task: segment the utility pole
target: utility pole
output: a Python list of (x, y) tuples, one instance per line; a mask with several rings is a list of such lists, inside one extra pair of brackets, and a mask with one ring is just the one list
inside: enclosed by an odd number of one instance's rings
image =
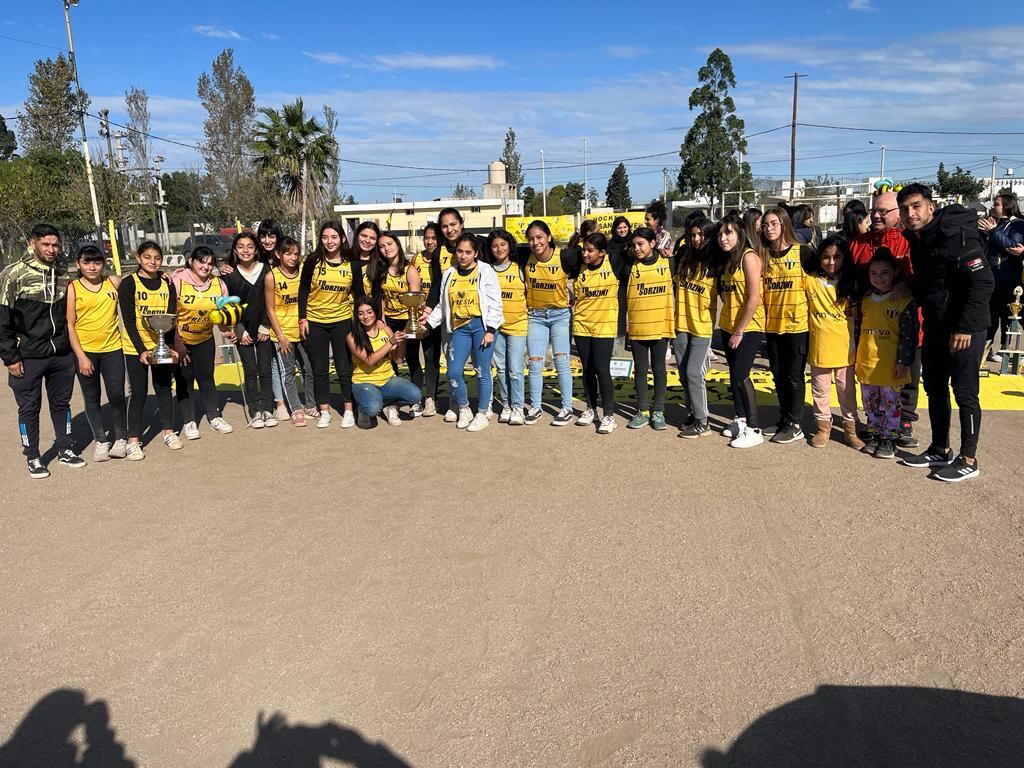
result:
[(546, 217), (547, 215), (546, 186), (546, 179), (544, 155), (544, 150), (540, 150), (542, 178), (542, 196), (543, 216)]
[(584, 136), (583, 141), (584, 177), (584, 208), (585, 214), (589, 214), (590, 209), (589, 202), (588, 160), (587, 149), (587, 138)]
[[(117, 131), (114, 135), (118, 157), (116, 163), (116, 170), (127, 175), (128, 167), (128, 163), (125, 157), (125, 149), (124, 141), (126, 134), (121, 131)], [(133, 214), (129, 207), (128, 234), (128, 239), (129, 247), (134, 251), (137, 245), (137, 232)]]
[[(84, 111), (80, 110), (79, 114), (82, 139), (82, 151), (85, 164), (87, 181), (90, 193), (98, 246), (103, 249), (103, 233), (88, 144), (87, 134)], [(74, 50), (69, 11), (71, 5), (78, 6), (79, 0), (63, 0), (69, 47), (69, 57), (74, 77), (77, 94), (81, 102), (82, 95), (76, 58)]]
[(663, 167), (663, 193), (662, 202), (667, 204), (668, 177), (668, 169)]
[[(169, 230), (166, 212), (166, 206), (162, 184), (161, 164), (165, 159), (161, 156), (157, 156), (153, 158), (158, 195), (158, 201), (157, 205), (160, 213), (161, 227), (163, 234), (162, 241), (162, 245), (165, 251), (170, 251)], [(154, 222), (155, 226), (158, 223)]]
[(995, 181), (996, 175), (997, 157), (993, 155), (992, 159), (990, 197), (990, 206), (994, 204), (996, 189)]
[(790, 169), (790, 182), (789, 199), (791, 203), (794, 199), (796, 170), (796, 136), (797, 116), (798, 94), (798, 82), (801, 77), (806, 77), (807, 75), (794, 72), (794, 74), (786, 77), (794, 79), (793, 88), (792, 117), (791, 126), (791, 146)]
[(106, 138), (108, 151), (108, 163), (111, 171), (116, 173), (111, 132), (110, 133), (109, 112), (108, 108), (99, 111), (101, 122), (99, 132), (101, 136)]

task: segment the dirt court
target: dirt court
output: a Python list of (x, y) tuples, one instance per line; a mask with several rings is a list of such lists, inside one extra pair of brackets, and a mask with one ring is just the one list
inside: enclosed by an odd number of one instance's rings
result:
[[(601, 436), (581, 427), (496, 427), (471, 436), (433, 418), (365, 431), (290, 427), (215, 436), (203, 423), (201, 439), (176, 454), (153, 442), (143, 463), (115, 461), (74, 471), (53, 465), (49, 481), (30, 481), (19, 454), (14, 401), (6, 389), (0, 396), (2, 555), (0, 559), (0, 766), (184, 768), (358, 766), (1006, 766), (1024, 765), (1024, 495), (1020, 480), (1024, 412), (985, 413), (980, 479), (954, 486), (927, 479), (927, 473), (858, 455), (835, 441), (819, 452), (799, 443), (737, 452), (717, 436), (690, 441), (646, 430)], [(225, 416), (239, 426), (242, 407), (230, 403)]]

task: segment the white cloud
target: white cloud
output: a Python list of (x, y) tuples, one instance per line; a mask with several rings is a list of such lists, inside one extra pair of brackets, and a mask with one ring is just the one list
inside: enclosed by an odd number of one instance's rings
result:
[(878, 10), (874, 5), (872, 0), (849, 0), (847, 7), (849, 10), (859, 12), (875, 12)]
[(275, 41), (281, 38), (279, 35), (274, 33), (270, 33), (262, 32), (261, 37), (268, 40)]
[(638, 58), (648, 53), (648, 49), (637, 46), (616, 45), (614, 46), (608, 46), (604, 48), (604, 52), (611, 58), (618, 59), (631, 59)]
[(492, 70), (504, 66), (503, 62), (490, 56), (484, 55), (455, 54), (449, 55), (433, 55), (414, 53), (402, 53), (404, 54), (377, 55), (370, 57), (370, 61), (377, 65), (381, 70), (430, 70), (463, 71)]
[(333, 52), (315, 52), (303, 51), (303, 55), (322, 63), (333, 65), (348, 63), (350, 60), (349, 58)]
[(191, 28), (198, 34), (206, 37), (218, 39), (229, 39), (241, 41), (248, 40), (236, 31), (230, 28), (222, 28), (211, 25), (195, 25)]

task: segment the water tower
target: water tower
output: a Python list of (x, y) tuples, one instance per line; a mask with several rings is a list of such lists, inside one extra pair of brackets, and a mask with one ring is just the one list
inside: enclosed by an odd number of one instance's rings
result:
[(511, 200), (516, 198), (514, 187), (507, 182), (507, 170), (505, 164), (499, 160), (491, 162), (488, 166), (488, 182), (483, 187), (483, 197), (487, 199), (494, 199)]

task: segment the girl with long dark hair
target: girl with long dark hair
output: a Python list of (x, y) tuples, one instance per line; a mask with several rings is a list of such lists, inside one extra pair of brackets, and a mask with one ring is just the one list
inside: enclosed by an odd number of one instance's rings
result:
[(495, 336), (494, 359), (498, 382), (499, 399), (503, 404), (497, 421), (515, 426), (525, 424), (524, 401), (524, 368), (528, 322), (525, 281), (523, 270), (513, 259), (517, 243), (511, 234), (503, 229), (496, 229), (489, 234), (487, 240), (490, 263), (497, 275), (502, 298), (503, 323)]
[[(421, 235), (423, 249), (415, 255), (410, 265), (419, 273), (422, 290), (426, 297), (425, 304), (433, 305), (430, 298), (435, 287), (440, 285), (441, 275), (438, 252), (442, 237), (439, 225), (435, 223), (428, 223), (423, 227)], [(417, 414), (417, 408), (413, 407), (413, 414), (428, 417), (436, 415), (436, 404), (440, 371), (441, 341), (441, 330), (428, 328), (419, 343), (422, 351), (425, 374), (423, 378), (424, 396), (422, 407)]]

